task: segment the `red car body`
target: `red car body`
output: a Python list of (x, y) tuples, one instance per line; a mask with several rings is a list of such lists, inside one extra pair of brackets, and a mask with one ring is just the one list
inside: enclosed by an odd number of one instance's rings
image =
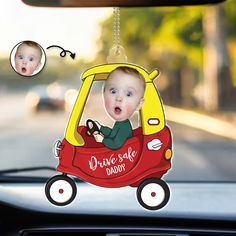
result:
[[(106, 147), (102, 144), (95, 141), (93, 137), (87, 135), (85, 126), (78, 127), (78, 132), (81, 134), (85, 141), (85, 146), (80, 147), (73, 146), (64, 139), (60, 146), (61, 150), (59, 154), (59, 160), (58, 171), (78, 177), (88, 182), (98, 186), (114, 188), (116, 187), (131, 186), (136, 187), (144, 180), (150, 178), (161, 178), (171, 167), (170, 160), (166, 158), (166, 152), (172, 148), (171, 134), (169, 129), (167, 126), (158, 133), (150, 135), (143, 135), (141, 127), (133, 131), (133, 137), (127, 140), (123, 147), (117, 150), (112, 150)], [(161, 141), (161, 146), (159, 150), (150, 150), (147, 145), (155, 139)]]

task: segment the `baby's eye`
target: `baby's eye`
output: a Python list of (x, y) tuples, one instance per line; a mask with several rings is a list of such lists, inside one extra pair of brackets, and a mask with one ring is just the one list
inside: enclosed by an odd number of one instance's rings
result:
[(118, 89), (112, 88), (110, 90), (111, 95), (112, 94), (116, 94), (117, 90)]
[(22, 60), (23, 58), (23, 56), (22, 55), (18, 55), (18, 59)]
[(30, 57), (29, 60), (30, 61), (32, 62), (34, 59), (33, 57)]
[(130, 97), (134, 94), (130, 91), (128, 91), (126, 94), (127, 97)]

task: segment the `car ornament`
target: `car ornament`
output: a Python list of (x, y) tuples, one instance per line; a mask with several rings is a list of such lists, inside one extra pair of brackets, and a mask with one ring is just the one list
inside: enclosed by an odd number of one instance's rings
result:
[[(119, 42), (120, 32), (120, 17), (119, 9), (114, 8), (114, 44), (107, 59), (109, 64), (100, 65), (90, 68), (83, 73), (81, 78), (83, 82), (68, 123), (63, 141), (56, 142), (54, 151), (55, 155), (59, 157), (59, 163), (56, 169), (63, 174), (50, 178), (47, 182), (45, 188), (45, 192), (49, 201), (55, 205), (62, 206), (66, 205), (72, 202), (76, 196), (77, 188), (76, 184), (68, 175), (75, 176), (87, 182), (101, 187), (110, 188), (116, 188), (128, 186), (137, 188), (136, 194), (139, 204), (146, 209), (151, 210), (157, 210), (162, 208), (168, 203), (170, 196), (170, 190), (168, 184), (160, 178), (171, 168), (172, 146), (172, 138), (170, 130), (166, 124), (164, 110), (159, 94), (153, 81), (158, 76), (159, 72), (156, 68), (150, 73), (140, 66), (132, 64), (126, 62), (127, 58), (124, 51)], [(144, 102), (140, 100), (139, 114), (142, 126), (133, 130), (128, 120), (119, 120), (113, 117), (119, 117), (122, 112), (123, 107), (118, 105), (108, 114), (116, 121), (113, 128), (103, 127), (99, 122), (90, 119), (86, 121), (86, 125), (78, 126), (80, 122), (90, 90), (94, 81), (106, 81), (110, 80), (114, 71), (121, 73), (122, 68), (136, 73), (141, 76), (146, 88), (142, 98)], [(118, 143), (110, 141), (117, 138), (118, 133), (120, 133), (119, 139), (128, 133), (130, 126), (132, 135), (126, 139), (121, 146), (116, 146)], [(117, 102), (119, 99), (119, 89), (113, 86), (109, 91), (109, 96), (116, 96)], [(108, 136), (112, 139), (106, 142)], [(128, 93), (127, 96), (132, 95)]]
[[(55, 147), (55, 155), (59, 157), (59, 163), (57, 170), (63, 174), (58, 175), (48, 180), (45, 189), (46, 196), (51, 203), (60, 206), (66, 205), (73, 201), (76, 195), (76, 186), (73, 180), (66, 175), (76, 176), (85, 181), (98, 186), (109, 188), (115, 188), (127, 186), (137, 187), (137, 201), (145, 208), (151, 210), (158, 210), (166, 205), (170, 197), (170, 191), (166, 182), (160, 178), (171, 168), (172, 146), (172, 139), (170, 130), (166, 124), (163, 106), (158, 92), (153, 81), (159, 73), (158, 69), (149, 73), (141, 67), (133, 64), (125, 63), (111, 63), (93, 67), (85, 71), (82, 75), (83, 82), (68, 123), (64, 139), (60, 142), (56, 142)], [(99, 80), (106, 80), (109, 73), (119, 67), (126, 67), (135, 69), (144, 77), (146, 85), (146, 90), (144, 96), (145, 101), (139, 112), (142, 127), (133, 130), (133, 137), (128, 139), (121, 148), (113, 150), (105, 146), (101, 143), (97, 143), (93, 136), (93, 132), (98, 132), (99, 128), (94, 125), (94, 121), (90, 120), (87, 121), (87, 126), (78, 126), (93, 82)]]

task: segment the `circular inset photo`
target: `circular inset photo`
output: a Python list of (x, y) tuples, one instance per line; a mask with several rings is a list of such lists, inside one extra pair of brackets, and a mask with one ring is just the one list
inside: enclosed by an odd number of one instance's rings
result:
[(12, 68), (20, 75), (28, 77), (33, 76), (39, 73), (44, 68), (46, 61), (46, 56), (45, 52), (41, 46), (37, 43), (33, 41), (27, 40), (28, 41), (23, 41), (19, 43), (13, 48), (10, 56), (10, 60)]

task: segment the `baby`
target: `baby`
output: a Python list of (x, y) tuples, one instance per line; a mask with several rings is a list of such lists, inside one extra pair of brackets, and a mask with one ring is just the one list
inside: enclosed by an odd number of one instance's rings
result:
[(23, 41), (17, 48), (15, 55), (15, 65), (16, 71), (20, 74), (24, 76), (32, 76), (35, 71), (41, 66), (42, 50), (40, 46), (36, 43), (32, 41)]
[(103, 126), (96, 122), (100, 130), (101, 134), (94, 134), (95, 141), (103, 143), (107, 147), (114, 150), (121, 148), (127, 139), (132, 137), (132, 127), (129, 119), (133, 114), (136, 110), (140, 110), (144, 101), (144, 94), (146, 86), (145, 80), (141, 74), (135, 69), (128, 67), (118, 67), (110, 73), (107, 79), (104, 87), (103, 96), (104, 103), (106, 111), (110, 117), (114, 119), (115, 123), (112, 129), (108, 127)]

